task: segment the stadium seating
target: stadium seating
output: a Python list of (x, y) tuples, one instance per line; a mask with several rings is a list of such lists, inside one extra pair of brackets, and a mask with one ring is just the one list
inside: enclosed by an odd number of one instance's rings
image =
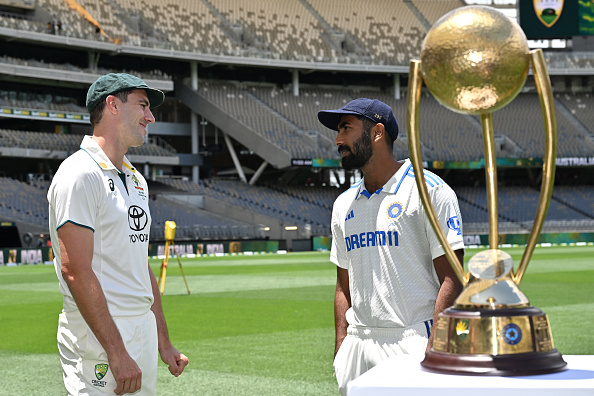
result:
[(195, 184), (177, 179), (163, 179), (161, 181), (180, 189), (195, 194), (208, 196), (212, 198), (250, 211), (254, 211), (290, 224), (300, 225), (309, 224), (316, 226), (328, 226), (330, 222), (331, 206), (333, 201), (340, 192), (335, 189), (325, 195), (320, 195), (321, 199), (315, 203), (296, 194), (288, 194), (269, 188), (252, 186), (238, 181), (218, 179), (208, 179), (199, 184)]
[(244, 84), (233, 84), (218, 82), (202, 82), (199, 87), (199, 92), (209, 100), (239, 121), (248, 126), (257, 133), (267, 138), (270, 142), (292, 154), (294, 158), (328, 158), (330, 152), (332, 157), (336, 157), (335, 151), (332, 147), (332, 143), (328, 138), (324, 143), (308, 138), (304, 131), (292, 121), (277, 112), (269, 105), (252, 93), (252, 89)]
[(13, 178), (0, 177), (0, 216), (13, 221), (19, 221), (42, 227), (48, 227), (48, 206), (46, 196), (46, 190), (35, 187), (23, 182), (12, 179)]
[(432, 25), (440, 18), (446, 14), (454, 9), (465, 5), (464, 1), (458, 0), (443, 0), (439, 1), (417, 0), (413, 0), (412, 2), (419, 10), (428, 21)]
[[(378, 63), (403, 63), (411, 58), (411, 55), (419, 54), (421, 35), (427, 31), (405, 5), (403, 1), (377, 1), (377, 5), (372, 11), (365, 2), (354, 2), (346, 6), (342, 1), (314, 0), (309, 0), (312, 5), (331, 26), (334, 30), (348, 34), (347, 36), (366, 50), (359, 54), (372, 59)], [(388, 9), (392, 12), (384, 12)], [(380, 12), (373, 12), (376, 11), (385, 10)]]
[[(38, 0), (37, 5), (45, 10), (40, 15), (50, 15), (55, 23), (60, 22), (61, 29), (48, 29), (48, 22), (30, 16), (0, 12), (0, 26), (94, 40), (120, 42), (125, 45), (170, 49), (187, 52), (320, 62), (407, 65), (410, 59), (419, 58), (422, 40), (432, 24), (446, 13), (466, 3), (462, 0), (374, 0), (373, 8), (366, 2), (330, 0), (300, 0), (245, 2), (233, 0), (113, 0), (106, 2), (91, 0), (79, 0), (78, 3), (106, 34), (98, 33), (95, 25), (61, 0)], [(561, 54), (550, 52), (545, 54), (548, 66), (558, 68), (593, 68), (594, 62), (587, 53)]]
[(152, 221), (151, 226), (151, 235), (156, 238), (162, 238), (164, 232), (165, 222), (172, 220), (176, 222), (176, 237), (180, 239), (221, 239), (244, 238), (260, 238), (263, 236), (260, 227), (227, 218), (222, 218), (204, 210), (194, 208), (190, 208), (167, 199), (161, 197), (156, 199), (151, 199), (150, 204)]
[[(28, 131), (20, 131), (0, 129), (0, 146), (53, 151), (60, 151), (72, 153), (78, 150), (83, 137), (82, 135), (57, 134)], [(156, 137), (150, 137), (148, 143), (142, 145), (142, 146), (130, 148), (129, 154), (133, 155), (154, 156), (175, 156), (175, 151), (172, 147), (167, 145), (160, 139)]]
[[(543, 229), (550, 232), (562, 232), (565, 228), (590, 230), (594, 225), (594, 203), (586, 197), (594, 192), (594, 188), (590, 186), (572, 187), (560, 186), (553, 189), (553, 198), (549, 206)], [(498, 186), (498, 208), (500, 231), (525, 233), (531, 231), (537, 210), (540, 191), (524, 186)], [(484, 233), (488, 228), (488, 210), (486, 189), (478, 187), (457, 187), (455, 190), (459, 200), (464, 227), (466, 233)]]
[[(292, 0), (281, 2), (270, 0), (255, 2), (240, 2), (233, 0), (196, 1), (192, 0), (115, 0), (107, 2), (98, 2), (94, 0), (78, 0), (78, 3), (91, 18), (84, 17), (61, 0), (39, 0), (38, 5), (46, 10), (55, 22), (60, 21), (61, 30), (49, 32), (45, 21), (0, 13), (0, 25), (21, 29), (95, 40), (122, 42), (126, 45), (143, 46), (208, 53), (318, 62), (349, 62), (387, 64), (405, 64), (412, 58), (418, 57), (422, 38), (436, 18), (448, 11), (461, 5), (462, 1), (448, 0), (418, 0), (414, 2), (399, 0), (378, 0), (373, 12), (367, 4), (354, 2), (347, 5), (338, 1), (314, 0), (309, 1)], [(94, 23), (98, 24), (105, 34), (99, 33)]]
[[(316, 115), (319, 110), (337, 108), (357, 97), (377, 98), (392, 106), (400, 127), (400, 138), (395, 143), (395, 153), (400, 158), (408, 157), (406, 114), (406, 100), (398, 100), (378, 90), (302, 88), (298, 97), (274, 85), (202, 81), (198, 91), (220, 108), (277, 146), (292, 154), (293, 158), (338, 158), (333, 143), (336, 134), (319, 123)], [(426, 91), (422, 96), (420, 108), (420, 138), (423, 148), (423, 158), (427, 160), (452, 161), (477, 161), (485, 156), (479, 119), (452, 112), (441, 105)], [(544, 130), (538, 96), (534, 93), (521, 93), (511, 104), (493, 114), (495, 134), (505, 137), (505, 143), (496, 156), (518, 158), (542, 157), (544, 150)], [(590, 156), (594, 149), (594, 135), (587, 127), (594, 124), (594, 119), (588, 110), (593, 101), (589, 93), (571, 95), (562, 93), (556, 95), (557, 102), (566, 106), (570, 112), (557, 111), (558, 157)], [(37, 100), (17, 100), (17, 93), (0, 91), (0, 106), (85, 113), (85, 109), (73, 103), (59, 104)], [(581, 129), (575, 127), (575, 122), (582, 123)]]
[(284, 58), (308, 61), (329, 61), (336, 58), (335, 50), (324, 40), (325, 33), (320, 24), (300, 1), (286, 1), (266, 0), (255, 2), (241, 2), (230, 0), (212, 0), (212, 4), (216, 7), (230, 24), (243, 27), (243, 43), (250, 39), (246, 36), (250, 34), (254, 36), (255, 45), (265, 52), (269, 52), (274, 56), (280, 56)]
[[(197, 184), (174, 178), (160, 180), (188, 193), (207, 196), (250, 211), (254, 211), (290, 224), (301, 225), (310, 224), (323, 234), (329, 231), (332, 204), (341, 191), (335, 188), (286, 187), (279, 189), (252, 186), (233, 180), (210, 180)], [(262, 238), (262, 230), (257, 226), (218, 216), (208, 212), (178, 204), (168, 199), (159, 198), (150, 202), (153, 222), (151, 229), (152, 235), (162, 235), (165, 221), (173, 219), (177, 223), (179, 238), (206, 238), (215, 239), (238, 238)], [(594, 194), (594, 186), (559, 186), (554, 188), (553, 196), (546, 219), (544, 229), (554, 233), (567, 228), (589, 230), (594, 226), (594, 203), (591, 198)], [(0, 216), (39, 226), (47, 226), (48, 212), (46, 196), (47, 182), (36, 186), (0, 176)], [(500, 232), (530, 232), (535, 215), (540, 191), (526, 187), (499, 186), (498, 196)], [(458, 196), (466, 233), (485, 233), (488, 228), (488, 215), (485, 189), (480, 187), (457, 187), (455, 190)]]
[[(146, 33), (141, 44), (156, 47), (170, 47), (179, 50), (192, 52), (197, 50), (208, 53), (214, 53), (232, 55), (239, 55), (238, 44), (226, 35), (221, 26), (220, 21), (209, 9), (204, 2), (193, 0), (174, 1), (152, 0), (118, 0), (117, 2), (128, 14), (135, 15), (145, 21), (155, 30), (151, 33)], [(153, 39), (150, 37), (163, 37), (165, 41)]]
[[(406, 67), (410, 59), (419, 57), (422, 40), (430, 25), (447, 12), (464, 4), (463, 0), (375, 0), (372, 7), (367, 3), (332, 0), (299, 0), (250, 2), (229, 0), (76, 0), (98, 23), (106, 34), (97, 33), (95, 26), (61, 0), (38, 0), (39, 14), (61, 22), (62, 29), (50, 33), (46, 21), (33, 16), (0, 13), (0, 27), (103, 41), (121, 39), (124, 46), (149, 47), (195, 53), (263, 58), (262, 67), (268, 59), (311, 62), (377, 64)], [(318, 110), (338, 108), (356, 97), (377, 98), (391, 105), (400, 124), (400, 136), (393, 148), (398, 159), (408, 157), (405, 88), (401, 88), (402, 99), (394, 99), (393, 87), (300, 84), (298, 96), (294, 96), (291, 86), (278, 83), (235, 82), (222, 79), (205, 80), (200, 73), (199, 93), (226, 113), (295, 158), (338, 158), (333, 142), (337, 134), (319, 124), (316, 115)], [(254, 187), (237, 181), (214, 178), (195, 185), (172, 177), (168, 184), (188, 193), (208, 196), (247, 211), (254, 211), (286, 223), (311, 224), (320, 235), (327, 235), (332, 204), (340, 190), (334, 188), (282, 186)], [(438, 161), (477, 161), (484, 157), (481, 127), (478, 118), (452, 112), (439, 104), (427, 91), (423, 91), (420, 112), (420, 135), (424, 159)], [(594, 152), (593, 76), (552, 75), (552, 81), (557, 107), (558, 157), (592, 157)], [(542, 118), (534, 84), (529, 78), (526, 88), (510, 105), (494, 114), (494, 129), (499, 138), (497, 157), (541, 157), (544, 145)], [(259, 228), (158, 199), (153, 202), (153, 232), (162, 233), (163, 222), (175, 216), (182, 234), (195, 238), (260, 237)], [(556, 188), (544, 229), (593, 229), (592, 186), (561, 186)], [(502, 186), (499, 191), (500, 229), (505, 232), (529, 232), (536, 209), (538, 191), (525, 187)], [(0, 128), (0, 147), (70, 152), (77, 150), (82, 136)], [(0, 90), (0, 107), (50, 110), (85, 114), (86, 110), (79, 99), (6, 89)], [(488, 219), (484, 187), (456, 187), (467, 231), (486, 232)], [(33, 223), (48, 216), (42, 207), (32, 206), (21, 196), (4, 192), (0, 200), (0, 213), (12, 218)], [(68, 63), (58, 64), (29, 57), (21, 59), (1, 54), (1, 65), (28, 66), (91, 74), (106, 73), (112, 70), (85, 68)], [(591, 53), (544, 52), (548, 66), (569, 71), (575, 68), (588, 69), (594, 67)], [(129, 154), (148, 156), (175, 156), (175, 149), (156, 139), (140, 147), (131, 149)], [(43, 182), (38, 189), (5, 177), (1, 182), (5, 190), (24, 190), (38, 201), (44, 201)], [(143, 78), (173, 80), (161, 71), (128, 71)], [(206, 72), (210, 78), (217, 78), (215, 73)]]

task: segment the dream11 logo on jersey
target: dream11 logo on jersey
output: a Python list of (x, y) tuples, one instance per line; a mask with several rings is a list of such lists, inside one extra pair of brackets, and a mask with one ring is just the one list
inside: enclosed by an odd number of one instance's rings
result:
[(148, 216), (144, 209), (135, 205), (131, 205), (128, 210), (128, 218), (129, 226), (131, 230), (137, 232), (129, 235), (130, 243), (143, 242), (148, 242), (149, 238), (149, 234), (140, 232), (146, 228), (148, 221)]

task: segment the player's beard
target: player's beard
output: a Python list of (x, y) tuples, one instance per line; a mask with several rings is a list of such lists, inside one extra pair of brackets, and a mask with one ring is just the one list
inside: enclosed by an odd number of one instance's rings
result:
[(370, 129), (365, 130), (361, 138), (354, 142), (351, 148), (345, 145), (340, 146), (338, 150), (340, 152), (346, 150), (351, 153), (342, 157), (342, 167), (346, 170), (360, 169), (367, 164), (373, 153), (372, 148), (372, 144), (370, 136)]

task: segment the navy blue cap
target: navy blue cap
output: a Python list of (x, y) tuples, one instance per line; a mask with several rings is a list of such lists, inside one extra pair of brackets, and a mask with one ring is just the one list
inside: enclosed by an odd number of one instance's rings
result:
[(338, 130), (338, 126), (341, 116), (346, 115), (357, 115), (365, 117), (375, 123), (382, 123), (386, 131), (392, 136), (393, 140), (396, 140), (399, 130), (397, 121), (390, 106), (376, 99), (358, 98), (346, 104), (339, 109), (335, 110), (322, 110), (318, 112), (318, 118), (321, 123), (328, 128), (334, 130)]

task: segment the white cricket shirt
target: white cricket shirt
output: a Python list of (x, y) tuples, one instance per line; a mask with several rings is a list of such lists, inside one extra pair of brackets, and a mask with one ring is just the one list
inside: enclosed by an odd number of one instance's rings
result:
[(54, 177), (48, 192), (50, 235), (55, 258), (54, 263), (63, 296), (64, 310), (68, 312), (77, 309), (69, 289), (61, 274), (61, 257), (57, 234), (57, 230), (67, 222), (90, 229), (94, 232), (94, 249), (92, 261), (92, 268), (100, 283), (106, 298), (109, 310), (112, 316), (127, 316), (144, 314), (151, 308), (154, 299), (148, 269), (148, 250), (151, 219), (149, 211), (149, 198), (147, 185), (145, 179), (124, 156), (123, 172), (119, 171), (110, 161), (98, 144), (89, 136), (85, 136), (81, 144), (81, 149), (63, 161)]
[[(374, 327), (407, 327), (433, 318), (435, 304), (440, 285), (432, 260), (445, 254), (429, 222), (419, 196), (411, 162), (407, 159), (390, 180), (378, 191), (371, 193), (367, 191), (363, 180), (339, 196), (334, 203), (332, 218), (332, 239), (331, 261), (340, 267), (348, 270), (352, 310), (346, 314), (350, 325)], [(426, 170), (424, 172), (429, 194), (442, 228), (454, 250), (463, 248), (462, 223), (457, 198), (453, 190), (438, 176)]]

